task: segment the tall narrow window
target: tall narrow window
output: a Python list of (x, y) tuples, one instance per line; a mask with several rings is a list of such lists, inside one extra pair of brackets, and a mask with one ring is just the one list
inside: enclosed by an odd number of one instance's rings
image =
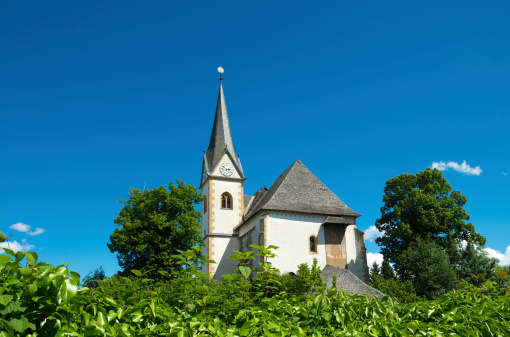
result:
[(221, 199), (221, 208), (224, 209), (232, 209), (232, 199), (231, 195), (227, 192), (226, 192), (222, 194)]
[(207, 202), (207, 196), (205, 196), (203, 202), (203, 213), (206, 213), (207, 211), (207, 205), (208, 207)]
[(309, 243), (310, 253), (317, 253), (317, 237), (312, 235), (309, 239)]

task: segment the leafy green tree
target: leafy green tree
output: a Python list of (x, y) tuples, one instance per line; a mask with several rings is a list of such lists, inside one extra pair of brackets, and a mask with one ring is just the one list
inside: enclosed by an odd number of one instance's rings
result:
[(463, 279), (472, 284), (479, 286), (484, 282), (488, 280), (496, 280), (496, 275), (494, 269), (497, 265), (498, 259), (488, 257), (486, 253), (480, 248), (470, 243), (467, 243), (464, 248), (460, 243), (453, 241), (446, 249), (451, 264), (459, 279)]
[(463, 207), (467, 200), (459, 191), (452, 191), (452, 186), (448, 183), (439, 170), (429, 168), (416, 174), (402, 174), (387, 181), (385, 186), (383, 199), (384, 205), (381, 209), (381, 217), (377, 219), (375, 224), (378, 230), (385, 234), (376, 239), (376, 243), (381, 247), (381, 251), (385, 258), (393, 263), (395, 269), (403, 271), (398, 257), (408, 249), (415, 240), (420, 239), (430, 242), (445, 250), (454, 242), (464, 241), (482, 248), (485, 243), (486, 239), (476, 232), (473, 224), (466, 222), (470, 218)]
[(373, 280), (371, 279), (377, 276), (380, 276), (380, 268), (378, 264), (374, 260), (374, 262), (371, 268), (370, 273), (370, 279)]
[(397, 272), (400, 280), (406, 281), (408, 280), (412, 282), (418, 296), (430, 299), (435, 299), (440, 295), (455, 289), (459, 286), (459, 281), (454, 271), (451, 266), (447, 255), (442, 248), (433, 242), (418, 238), (399, 256)]
[(494, 268), (495, 269), (496, 277), (496, 282), (498, 289), (504, 293), (504, 292), (508, 291), (509, 295), (510, 293), (510, 266), (503, 266)]
[(107, 278), (103, 268), (104, 267), (100, 266), (94, 270), (90, 272), (83, 278), (82, 283), (83, 287), (94, 288), (98, 287), (101, 281)]
[(393, 269), (387, 259), (383, 259), (380, 275), (386, 280), (395, 278), (395, 274)]
[(129, 276), (131, 269), (146, 271), (151, 270), (148, 276), (155, 278), (160, 278), (159, 269), (169, 272), (180, 269), (178, 262), (173, 256), (190, 249), (201, 242), (201, 213), (195, 209), (194, 205), (202, 201), (203, 197), (194, 186), (188, 185), (181, 181), (177, 181), (177, 186), (170, 182), (168, 190), (163, 186), (153, 189), (142, 190), (130, 188), (129, 199), (120, 201), (124, 206), (114, 221), (117, 227), (110, 237), (110, 241), (107, 245), (112, 253), (117, 253), (118, 265), (123, 269), (121, 275)]

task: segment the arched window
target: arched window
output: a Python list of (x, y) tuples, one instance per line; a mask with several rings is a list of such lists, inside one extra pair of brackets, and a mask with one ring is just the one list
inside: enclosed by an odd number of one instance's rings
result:
[(207, 196), (205, 196), (203, 202), (203, 213), (206, 213), (208, 208), (207, 201)]
[(317, 237), (312, 235), (309, 239), (309, 245), (310, 253), (317, 253)]
[(222, 194), (221, 199), (221, 208), (224, 209), (232, 209), (232, 199), (231, 195), (227, 192), (226, 192)]

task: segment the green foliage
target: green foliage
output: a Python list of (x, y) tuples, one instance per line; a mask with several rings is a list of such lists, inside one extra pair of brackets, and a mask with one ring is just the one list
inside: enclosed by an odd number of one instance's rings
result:
[(450, 291), (458, 287), (459, 281), (455, 273), (451, 267), (447, 254), (433, 242), (417, 239), (398, 258), (398, 267), (397, 272), (400, 279), (405, 281), (408, 280), (412, 281), (418, 296), (430, 299), (436, 299), (439, 295)]
[(50, 336), (61, 335), (63, 331), (71, 326), (70, 320), (76, 312), (72, 313), (70, 308), (80, 309), (80, 301), (76, 299), (82, 290), (78, 290), (80, 275), (71, 271), (64, 265), (54, 267), (42, 262), (37, 262), (39, 256), (34, 252), (20, 252), (14, 253), (11, 249), (4, 248), (5, 255), (1, 255), (0, 264), (0, 329), (2, 336), (27, 336), (36, 332), (41, 336)]
[(95, 270), (90, 272), (84, 277), (82, 281), (82, 285), (85, 287), (91, 288), (95, 288), (99, 286), (100, 282), (101, 281), (107, 278), (102, 266), (97, 267)]
[(474, 225), (465, 222), (470, 219), (463, 207), (468, 199), (459, 192), (453, 191), (451, 186), (437, 169), (427, 169), (416, 174), (402, 174), (387, 181), (385, 186), (383, 199), (384, 205), (381, 209), (381, 217), (377, 219), (375, 224), (378, 230), (385, 234), (375, 240), (381, 247), (382, 254), (398, 269), (402, 270), (398, 257), (417, 239), (431, 241), (441, 248), (446, 249), (450, 242), (463, 240), (482, 247), (486, 241), (484, 237), (475, 232)]
[(387, 279), (381, 276), (377, 275), (373, 275), (370, 280), (369, 285), (378, 290), (389, 296), (395, 300), (400, 303), (414, 303), (423, 300), (417, 294), (412, 282), (409, 280), (405, 281), (399, 280), (395, 278), (389, 278)]
[(453, 268), (459, 279), (463, 279), (470, 283), (478, 286), (488, 280), (495, 280), (496, 276), (494, 270), (497, 264), (498, 260), (494, 258), (489, 258), (485, 252), (480, 248), (475, 246), (469, 242), (464, 248), (459, 242), (453, 241), (447, 246), (446, 251), (450, 260), (450, 264)]
[(498, 288), (500, 292), (504, 293), (505, 292), (510, 291), (510, 266), (506, 266), (502, 267), (494, 268), (494, 270), (496, 274), (496, 283)]
[(383, 259), (380, 274), (384, 279), (394, 279), (395, 277), (395, 273), (388, 260), (387, 259)]
[(0, 243), (7, 241), (8, 237), (6, 236), (1, 232), (0, 233)]
[(110, 241), (107, 245), (112, 253), (116, 252), (119, 264), (123, 270), (121, 275), (126, 276), (130, 275), (130, 270), (134, 269), (146, 271), (150, 270), (149, 275), (153, 278), (161, 277), (157, 271), (162, 270), (169, 272), (178, 270), (180, 266), (174, 256), (195, 246), (201, 241), (200, 235), (201, 229), (200, 219), (202, 214), (194, 209), (194, 205), (200, 202), (203, 198), (196, 188), (181, 181), (177, 181), (177, 185), (169, 183), (169, 190), (162, 186), (151, 190), (142, 190), (131, 188), (129, 195), (129, 199), (120, 201), (124, 206), (114, 221), (117, 227), (110, 237)]
[[(385, 298), (381, 301), (374, 297), (361, 295), (350, 295), (340, 292), (294, 295), (284, 292), (263, 292), (265, 273), (278, 274), (269, 266), (261, 266), (252, 282), (251, 275), (239, 273), (231, 275), (232, 281), (217, 283), (196, 269), (200, 247), (194, 247), (177, 255), (182, 267), (171, 274), (163, 271), (161, 280), (147, 279), (148, 272), (132, 269), (129, 276), (116, 275), (100, 282), (98, 287), (77, 289), (81, 277), (64, 265), (55, 267), (38, 261), (35, 252), (15, 253), (6, 248), (6, 258), (0, 260), (0, 337), (31, 336), (113, 336), (167, 336), (171, 337), (190, 336), (429, 336), (506, 336), (510, 330), (510, 293), (497, 288), (489, 281), (478, 287), (465, 283), (461, 289), (443, 295), (433, 301), (394, 305), (393, 300)], [(245, 306), (241, 297), (241, 287), (245, 287)], [(242, 286), (238, 281), (241, 276), (247, 283)], [(259, 249), (263, 257), (269, 252)], [(254, 285), (260, 281), (261, 287)]]
[[(395, 305), (393, 301), (361, 295), (347, 295), (343, 292), (322, 294), (292, 295), (284, 292), (265, 297), (257, 291), (246, 292), (246, 306), (242, 306), (239, 290), (228, 292), (226, 287), (235, 288), (238, 283), (218, 284), (193, 268), (193, 250), (183, 252), (189, 257), (190, 265), (183, 264), (184, 273), (166, 275), (164, 281), (149, 280), (143, 272), (136, 270), (128, 277), (117, 275), (101, 282), (97, 288), (76, 290), (80, 277), (65, 266), (53, 267), (43, 263), (29, 264), (27, 258), (36, 259), (33, 253), (13, 253), (7, 250), (10, 261), (0, 265), (1, 290), (0, 299), (0, 336), (172, 336), (355, 336), (506, 336), (510, 330), (510, 293), (501, 294), (489, 281), (479, 288), (466, 284), (460, 290), (443, 295), (434, 301)], [(28, 266), (32, 273), (20, 271)], [(23, 259), (27, 260), (27, 265), (21, 265)]]
[(321, 275), (321, 271), (317, 264), (317, 259), (314, 259), (313, 265), (310, 268), (307, 263), (303, 263), (298, 266), (298, 270), (296, 276), (290, 279), (290, 282), (288, 282), (287, 289), (290, 293), (301, 295), (306, 294), (315, 294), (324, 293), (325, 288), (325, 284), (323, 280)]
[(374, 262), (370, 270), (370, 275), (371, 279), (376, 276), (380, 276), (380, 268), (378, 264), (374, 260)]

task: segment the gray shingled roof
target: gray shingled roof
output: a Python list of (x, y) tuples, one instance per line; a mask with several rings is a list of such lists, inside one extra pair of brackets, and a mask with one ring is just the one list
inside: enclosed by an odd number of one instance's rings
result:
[(268, 191), (264, 193), (260, 190), (253, 196), (257, 199), (257, 193), (261, 192), (259, 200), (254, 200), (249, 210), (246, 212), (243, 220), (246, 221), (260, 210), (291, 211), (304, 213), (321, 214), (335, 216), (349, 216), (358, 217), (361, 215), (352, 210), (329, 189), (307, 168), (303, 164), (299, 159), (279, 177)]
[(358, 294), (369, 294), (373, 295), (377, 297), (381, 300), (386, 295), (378, 290), (371, 287), (365, 283), (353, 274), (348, 270), (340, 267), (330, 265), (326, 265), (322, 271), (322, 277), (325, 283), (327, 288), (332, 288), (332, 283), (333, 275), (337, 275), (337, 288), (342, 290), (347, 293)]
[(250, 200), (254, 197), (250, 195), (244, 195), (244, 209), (246, 210), (248, 205), (250, 204)]
[(250, 200), (252, 201), (246, 204), (245, 202), (245, 209), (244, 214), (247, 215), (248, 213), (252, 213), (249, 211), (254, 208), (260, 202), (263, 197), (268, 191), (268, 189), (264, 186), (255, 193)]
[[(229, 154), (241, 177), (244, 178), (241, 164), (239, 159), (235, 152), (231, 134), (222, 83), (220, 82), (216, 111), (214, 122), (209, 145), (205, 155), (205, 162), (206, 166), (205, 168), (208, 174), (210, 174), (225, 153)], [(203, 181), (201, 181), (202, 186)]]

